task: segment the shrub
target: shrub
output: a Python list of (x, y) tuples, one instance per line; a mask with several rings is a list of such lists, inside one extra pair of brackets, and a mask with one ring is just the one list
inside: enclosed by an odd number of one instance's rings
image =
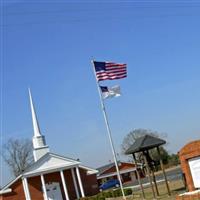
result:
[(118, 197), (123, 195), (122, 194), (121, 189), (118, 189), (113, 191), (114, 195), (114, 197)]
[[(119, 197), (123, 195), (122, 194), (121, 189), (117, 189), (115, 190), (110, 190), (101, 192), (96, 195), (90, 197), (86, 197), (80, 199), (82, 200), (105, 200), (105, 198), (115, 197)], [(132, 193), (132, 189), (124, 189), (124, 192), (126, 196), (129, 195), (133, 194)]]
[(124, 190), (125, 196), (131, 195), (133, 193), (132, 189), (129, 188)]

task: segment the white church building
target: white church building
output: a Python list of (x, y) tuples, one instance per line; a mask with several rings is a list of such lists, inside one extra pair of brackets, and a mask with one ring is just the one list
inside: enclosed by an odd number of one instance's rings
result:
[(31, 94), (29, 90), (30, 103), (32, 116), (34, 135), (32, 139), (33, 145), (33, 149), (34, 163), (29, 167), (21, 174), (9, 183), (3, 187), (0, 191), (0, 200), (71, 200), (78, 199), (82, 197), (94, 195), (98, 193), (98, 187), (96, 175), (98, 171), (92, 168), (84, 166), (80, 161), (76, 160), (63, 156), (55, 154), (50, 152), (48, 145), (46, 144), (45, 137), (41, 133), (34, 106)]

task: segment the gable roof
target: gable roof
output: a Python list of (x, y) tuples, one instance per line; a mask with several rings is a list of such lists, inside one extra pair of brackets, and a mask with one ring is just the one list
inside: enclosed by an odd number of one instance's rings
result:
[(65, 169), (77, 166), (81, 163), (80, 162), (76, 160), (62, 156), (52, 153), (50, 153), (48, 152), (36, 162), (34, 163), (23, 172), (23, 176), (31, 176), (43, 173), (44, 174), (53, 172), (58, 170), (59, 169)]
[(98, 174), (102, 174), (102, 173), (115, 165), (114, 163), (115, 162), (111, 163), (105, 165), (98, 168), (97, 167), (98, 173)]
[(147, 135), (143, 136), (139, 138), (137, 138), (133, 144), (134, 145), (131, 145), (129, 149), (126, 150), (125, 154), (130, 154), (146, 150), (156, 147), (157, 147), (166, 143), (166, 141), (156, 137), (150, 135)]

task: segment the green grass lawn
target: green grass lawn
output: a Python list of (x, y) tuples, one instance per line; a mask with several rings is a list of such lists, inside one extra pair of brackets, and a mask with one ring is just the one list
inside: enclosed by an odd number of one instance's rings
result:
[[(155, 199), (160, 200), (175, 200), (177, 195), (181, 193), (185, 192), (185, 190), (184, 185), (182, 180), (178, 180), (174, 181), (170, 181), (169, 184), (171, 194), (172, 195), (168, 196), (166, 187), (165, 182), (159, 183), (158, 184), (159, 196)], [(104, 199), (111, 200), (123, 200), (123, 197), (121, 196), (121, 192), (119, 187), (118, 189), (103, 191), (105, 192), (101, 192), (97, 195), (90, 197), (80, 198), (83, 200), (106, 200)], [(132, 194), (126, 197), (127, 200), (142, 200), (142, 196), (141, 191), (139, 188), (136, 189), (126, 188), (125, 191), (127, 193)], [(145, 199), (148, 200), (152, 200), (153, 198), (151, 187), (150, 188), (149, 186), (144, 189), (145, 195)], [(133, 192), (133, 194), (130, 193)]]
[[(157, 199), (162, 200), (175, 200), (176, 195), (184, 192), (185, 191), (183, 181), (181, 180), (176, 180), (178, 181), (173, 181), (169, 182), (169, 186), (171, 191), (171, 196), (169, 196), (167, 195), (167, 191), (165, 183), (162, 183), (158, 184), (158, 189), (160, 194), (157, 198)], [(133, 197), (128, 198), (128, 199), (141, 200), (142, 198), (141, 191), (137, 189), (134, 189), (133, 193)], [(153, 199), (153, 196), (152, 191), (150, 187), (144, 189), (145, 193), (145, 195), (146, 199)]]

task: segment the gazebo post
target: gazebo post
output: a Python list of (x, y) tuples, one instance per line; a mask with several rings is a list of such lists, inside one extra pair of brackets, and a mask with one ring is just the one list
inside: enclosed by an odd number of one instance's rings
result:
[(159, 157), (161, 167), (164, 177), (166, 185), (167, 190), (168, 192), (169, 197), (171, 194), (167, 179), (164, 167), (163, 162), (161, 158), (161, 156), (159, 147), (158, 145), (157, 149)]
[(146, 156), (143, 150), (143, 154), (145, 162), (146, 167), (149, 180), (151, 186), (154, 199), (156, 199), (156, 197), (153, 185), (150, 173), (150, 171)]
[(152, 171), (153, 182), (154, 182), (157, 196), (159, 196), (159, 193), (157, 184), (154, 172), (153, 168), (151, 171)]
[(134, 153), (132, 154), (135, 162), (136, 172), (138, 180), (142, 193), (143, 200), (144, 198), (145, 200), (145, 195), (144, 190), (140, 177), (140, 175), (137, 168), (138, 167), (135, 155)]
[[(157, 184), (155, 176), (154, 171), (153, 169), (149, 170), (152, 172), (152, 176), (155, 187), (157, 197), (158, 195), (159, 197), (159, 193)], [(147, 153), (150, 158), (149, 152), (147, 149)]]

